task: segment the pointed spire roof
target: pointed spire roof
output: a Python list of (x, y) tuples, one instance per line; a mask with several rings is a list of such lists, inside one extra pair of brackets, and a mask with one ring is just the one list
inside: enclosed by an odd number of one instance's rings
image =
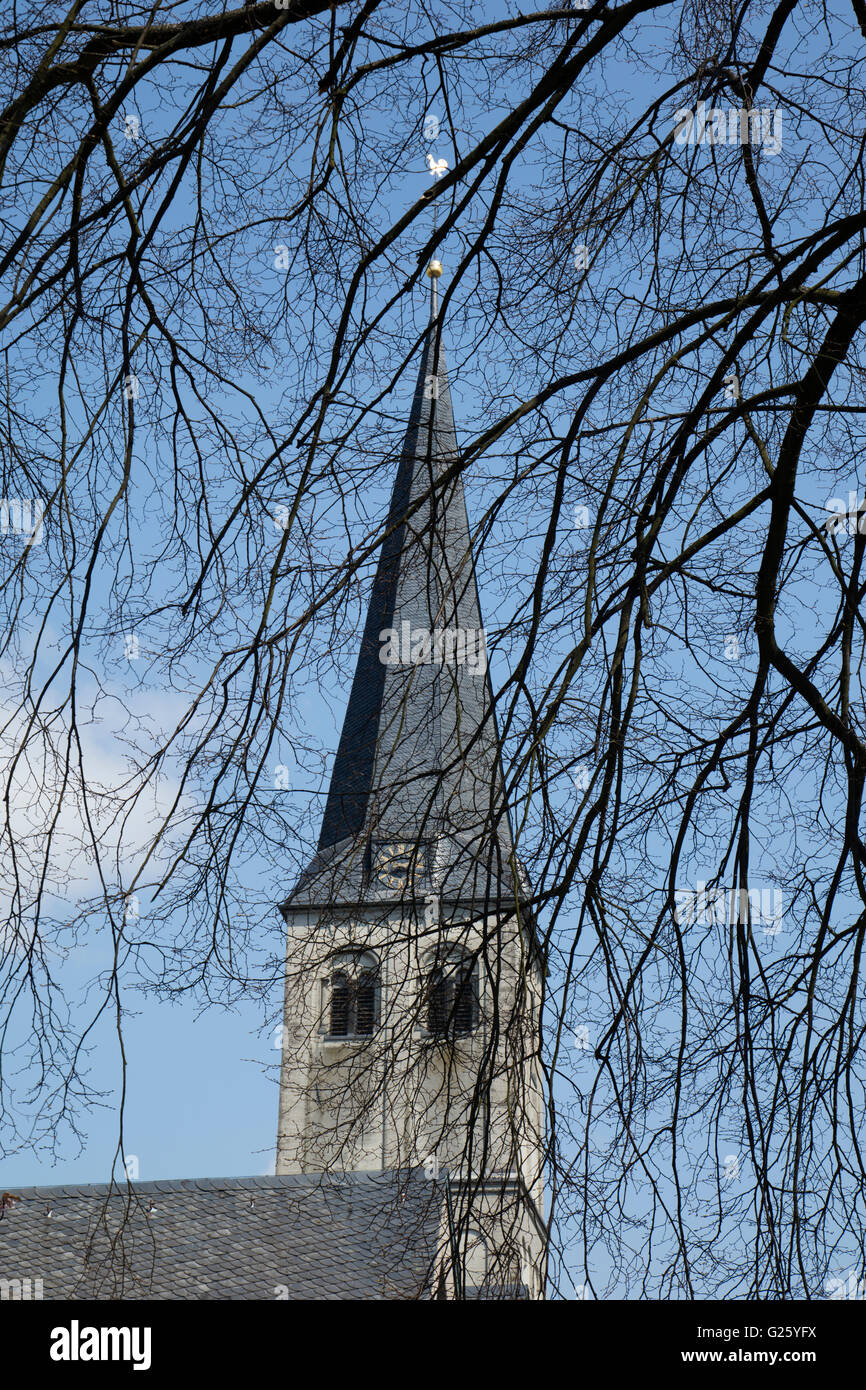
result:
[(417, 891), (423, 896), (435, 889), (446, 897), (489, 901), (505, 894), (513, 906), (512, 849), (486, 649), (462, 478), (446, 478), (459, 456), (433, 280), (432, 317), (422, 348), (420, 367), (343, 728), (331, 776), (316, 856), (301, 876), (285, 907), (402, 896), (383, 861), (411, 853)]

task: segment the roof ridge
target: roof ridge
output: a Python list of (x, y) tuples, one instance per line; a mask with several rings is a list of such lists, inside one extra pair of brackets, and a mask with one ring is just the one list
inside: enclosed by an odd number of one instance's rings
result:
[(384, 1170), (375, 1172), (355, 1171), (340, 1173), (323, 1173), (264, 1175), (218, 1178), (155, 1179), (143, 1181), (85, 1184), (68, 1184), (22, 1187), (10, 1191), (10, 1195), (23, 1201), (50, 1198), (54, 1200), (70, 1199), (92, 1196), (106, 1196), (121, 1197), (133, 1194), (151, 1195), (212, 1190), (232, 1190), (277, 1189), (295, 1185), (310, 1186), (316, 1184), (338, 1186), (346, 1182), (361, 1183), (377, 1179), (387, 1181), (399, 1177), (404, 1181), (409, 1174), (404, 1170)]

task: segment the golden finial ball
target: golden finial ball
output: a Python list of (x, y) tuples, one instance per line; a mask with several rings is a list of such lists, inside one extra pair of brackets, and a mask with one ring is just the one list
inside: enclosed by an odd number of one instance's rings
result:
[(437, 278), (441, 277), (443, 270), (440, 260), (432, 259), (426, 270), (427, 276), (431, 278)]

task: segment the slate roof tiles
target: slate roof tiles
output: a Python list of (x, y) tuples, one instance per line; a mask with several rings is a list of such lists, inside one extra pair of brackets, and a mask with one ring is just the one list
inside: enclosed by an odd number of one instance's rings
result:
[(0, 1282), (3, 1297), (17, 1297), (15, 1280), (40, 1280), (43, 1299), (308, 1300), (421, 1299), (431, 1297), (431, 1279), (440, 1228), (442, 1188), (420, 1176), (394, 1173), (315, 1175), (144, 1182), (111, 1189), (107, 1185), (22, 1188), (0, 1223)]

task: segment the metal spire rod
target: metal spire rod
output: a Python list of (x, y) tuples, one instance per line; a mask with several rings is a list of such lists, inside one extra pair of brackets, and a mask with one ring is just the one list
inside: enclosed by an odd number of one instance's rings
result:
[(438, 259), (433, 259), (428, 266), (426, 272), (431, 281), (431, 322), (435, 321), (438, 316), (438, 280), (444, 271), (441, 263)]

